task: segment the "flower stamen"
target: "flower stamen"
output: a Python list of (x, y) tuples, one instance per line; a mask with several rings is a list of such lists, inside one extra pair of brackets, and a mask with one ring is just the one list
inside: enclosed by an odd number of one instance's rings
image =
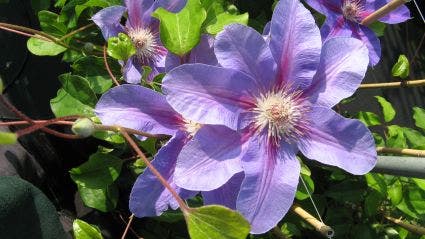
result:
[(360, 20), (361, 14), (364, 10), (364, 6), (362, 5), (361, 0), (345, 0), (343, 4), (341, 9), (344, 17), (345, 18), (351, 21), (355, 22), (359, 22)]
[(258, 97), (257, 100), (256, 106), (252, 111), (257, 114), (254, 119), (256, 129), (258, 133), (263, 132), (263, 130), (267, 130), (268, 138), (277, 143), (278, 142), (283, 139), (287, 141), (292, 141), (303, 135), (306, 122), (305, 115), (309, 108), (301, 96), (302, 91), (289, 92), (287, 88), (282, 90), (272, 91)]
[(156, 36), (150, 29), (146, 28), (135, 28), (133, 29), (129, 29), (128, 34), (131, 39), (137, 50), (137, 57), (144, 63), (155, 61), (158, 56), (157, 55), (157, 50), (159, 47)]

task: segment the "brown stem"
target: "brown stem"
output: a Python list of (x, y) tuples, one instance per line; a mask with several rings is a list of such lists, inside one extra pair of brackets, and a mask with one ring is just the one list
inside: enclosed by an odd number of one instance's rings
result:
[(107, 55), (106, 50), (107, 52), (107, 48), (106, 43), (103, 48), (103, 56), (104, 62), (106, 69), (112, 80), (115, 84), (117, 86), (121, 85), (119, 83), (113, 74), (111, 70), (107, 61)]
[(35, 35), (24, 32), (17, 30), (16, 30), (2, 26), (0, 26), (0, 30), (1, 29), (11, 32), (21, 35), (28, 37), (32, 37), (37, 38), (41, 40), (47, 41), (51, 41), (50, 40), (44, 37), (37, 35)]
[(420, 226), (419, 226), (404, 222), (402, 220), (394, 218), (390, 216), (384, 216), (384, 218), (405, 229), (409, 231), (410, 232), (420, 235), (425, 235), (425, 228)]
[[(54, 124), (58, 124), (55, 121), (55, 119), (51, 119), (53, 120), (48, 120), (44, 122), (40, 123), (36, 123), (31, 126), (21, 130), (19, 130), (15, 132), (18, 136), (19, 137), (29, 134), (41, 129), (49, 129), (44, 127)], [(82, 137), (72, 134), (67, 134), (59, 132), (56, 131), (54, 135), (58, 137), (59, 137), (67, 139), (79, 139)], [(73, 122), (69, 122), (67, 123), (71, 123)]]
[(317, 219), (312, 215), (306, 211), (297, 204), (293, 204), (291, 208), (292, 211), (304, 220), (314, 227), (314, 229), (326, 237), (329, 238), (333, 237), (334, 233), (334, 230), (330, 227), (326, 225), (322, 222)]
[(125, 238), (127, 234), (131, 224), (134, 217), (134, 214), (131, 214), (130, 218), (129, 216), (129, 222), (128, 220), (127, 225), (122, 235), (121, 239), (125, 239)]
[(74, 35), (91, 27), (95, 26), (95, 24), (93, 23), (89, 23), (91, 24), (86, 25), (75, 30), (63, 36), (59, 39), (59, 41), (63, 41), (65, 39)]
[[(32, 124), (27, 121), (11, 121), (9, 122), (0, 122), (0, 126), (12, 126), (25, 125)], [(55, 122), (51, 124), (64, 125), (73, 125), (74, 122), (73, 121), (57, 120), (58, 121), (53, 121)], [(48, 122), (50, 120), (33, 120), (33, 122), (37, 124), (42, 123)]]
[[(17, 109), (5, 99), (3, 95), (0, 94), (0, 102), (3, 103), (4, 106), (12, 112), (14, 113), (20, 118), (26, 121), (30, 124), (36, 124), (32, 119), (21, 112)], [(58, 131), (47, 128), (43, 128), (39, 129), (47, 133), (54, 135), (58, 137), (68, 138), (70, 135), (59, 132)]]
[(413, 156), (420, 157), (425, 157), (425, 150), (410, 149), (400, 148), (393, 148), (381, 147), (377, 147), (376, 149), (378, 153), (387, 153), (396, 154)]
[(360, 24), (367, 26), (374, 22), (383, 17), (392, 11), (396, 9), (400, 6), (409, 1), (407, 0), (392, 0), (392, 1), (383, 6), (368, 16), (363, 19)]
[(178, 194), (171, 186), (166, 179), (165, 180), (162, 176), (146, 157), (142, 152), (135, 142), (126, 131), (122, 128), (119, 129), (121, 133), (133, 149), (144, 162), (151, 171), (158, 179), (163, 186), (168, 189), (179, 205), (181, 210), (185, 213), (189, 211), (190, 211), (190, 209), (186, 204), (184, 201)]
[(361, 84), (359, 88), (360, 89), (369, 89), (386, 88), (390, 88), (409, 87), (414, 87), (425, 86), (425, 79), (421, 79), (419, 80), (414, 80), (397, 82), (377, 83), (365, 84)]

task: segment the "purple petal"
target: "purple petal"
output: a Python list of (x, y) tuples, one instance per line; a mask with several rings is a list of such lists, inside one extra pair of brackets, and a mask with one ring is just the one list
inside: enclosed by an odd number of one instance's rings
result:
[(341, 11), (342, 4), (342, 0), (306, 0), (306, 3), (311, 7), (320, 13), (327, 16), (332, 15), (338, 14), (342, 14), (342, 9)]
[(122, 25), (120, 25), (120, 21), (124, 12), (125, 12), (126, 8), (122, 6), (112, 6), (101, 10), (94, 15), (93, 15), (92, 19), (95, 23), (101, 30), (103, 36), (106, 40), (111, 37), (116, 36), (120, 33), (124, 31), (124, 29)]
[(272, 16), (271, 27), (271, 40), (270, 45), (271, 51), (278, 65), (278, 76), (277, 80), (279, 85), (290, 85), (295, 88), (299, 87), (304, 88), (308, 86), (316, 71), (319, 61), (320, 51), (322, 44), (320, 33), (314, 19), (309, 11), (297, 0), (281, 0), (277, 5)]
[(143, 69), (142, 69), (140, 64), (138, 64), (139, 61), (135, 58), (137, 57), (130, 57), (125, 64), (123, 68), (123, 75), (126, 82), (133, 84), (140, 84), (141, 82), (142, 75)]
[[(401, 6), (391, 12), (385, 16), (379, 19), (379, 21), (389, 24), (395, 24), (403, 22), (408, 20), (411, 18), (409, 9), (404, 5), (401, 5)], [(373, 12), (377, 10), (389, 2), (391, 1), (389, 0), (367, 0), (367, 2), (365, 6), (365, 10), (369, 12)]]
[(204, 201), (204, 205), (210, 205), (214, 204), (218, 205), (222, 205), (234, 210), (236, 210), (236, 202), (242, 181), (244, 178), (244, 173), (242, 172), (236, 174), (225, 184), (219, 188), (211, 191), (202, 192), (203, 199)]
[[(154, 1), (155, 0), (124, 0), (125, 6), (127, 7), (128, 11), (128, 19), (127, 24), (126, 22), (127, 27), (134, 28), (140, 28), (148, 26), (150, 23), (150, 16), (152, 12), (152, 8)], [(146, 15), (144, 14), (148, 14), (149, 18), (145, 19), (142, 17)]]
[(326, 19), (320, 30), (323, 41), (325, 41), (330, 38), (335, 37), (351, 37), (352, 33), (352, 32), (349, 25), (345, 19), (342, 15), (338, 16), (329, 15)]
[(168, 11), (173, 12), (175, 13), (180, 11), (185, 7), (187, 0), (156, 0), (154, 6), (155, 4), (155, 9), (159, 7), (161, 7), (167, 10)]
[(352, 38), (339, 37), (330, 39), (323, 44), (319, 67), (311, 85), (308, 90), (304, 93), (306, 97), (309, 97), (312, 102), (331, 108), (341, 100), (350, 96), (355, 92), (365, 75), (368, 65), (369, 60), (368, 51), (365, 45), (359, 40)]
[(214, 43), (214, 39), (211, 35), (203, 34), (199, 43), (196, 47), (192, 49), (190, 53), (182, 59), (176, 55), (170, 52), (168, 52), (165, 63), (165, 68), (167, 72), (180, 65), (187, 63), (201, 63), (214, 66), (218, 65), (217, 59), (214, 53), (214, 49), (213, 47)]
[(175, 173), (175, 181), (177, 185), (186, 189), (200, 191), (210, 191), (218, 188), (227, 182), (233, 175), (242, 171), (240, 160), (245, 151), (244, 142), (240, 134), (235, 132), (224, 126), (210, 126), (206, 125), (201, 128), (182, 150), (178, 158)]
[(245, 127), (247, 123), (245, 115), (248, 109), (254, 106), (253, 97), (251, 97), (259, 94), (255, 81), (247, 75), (241, 72), (230, 69), (200, 64), (186, 64), (173, 69), (164, 77), (162, 88), (167, 97), (167, 101), (180, 113), (186, 118), (202, 124), (218, 124), (225, 125), (233, 129), (240, 129)]
[(165, 134), (172, 135), (179, 129), (182, 119), (171, 107), (166, 101), (164, 96), (156, 92), (141, 86), (128, 84), (112, 88), (102, 96), (96, 106), (95, 113), (105, 125), (118, 125), (154, 134)]
[(299, 162), (296, 158), (293, 146), (282, 144), (277, 152), (269, 147), (263, 139), (253, 138), (249, 146), (249, 150), (243, 160), (243, 166), (245, 175), (237, 201), (237, 209), (251, 223), (251, 233), (258, 234), (266, 232), (277, 225), (290, 208), (293, 202), (299, 178), (300, 168)]
[(322, 163), (339, 167), (353, 174), (364, 174), (370, 171), (376, 163), (377, 157), (374, 140), (370, 132), (364, 124), (357, 120), (347, 119), (336, 113), (330, 109), (316, 106), (312, 108), (309, 119), (311, 119), (310, 132), (307, 137), (301, 140), (299, 144), (299, 148), (306, 157), (316, 160)]
[(369, 52), (369, 64), (372, 66), (376, 65), (380, 60), (381, 56), (381, 48), (379, 39), (377, 37), (374, 32), (367, 27), (363, 26), (358, 26), (357, 30), (353, 30), (353, 37), (354, 37), (361, 40), (367, 47)]
[(264, 39), (263, 36), (253, 29), (249, 27), (237, 24), (232, 24), (225, 27), (224, 30), (217, 35), (214, 48), (219, 64), (224, 67), (241, 71), (249, 75), (256, 81), (259, 88), (265, 89), (269, 90), (274, 83), (276, 65), (269, 48)]
[[(153, 216), (157, 216), (168, 209), (168, 205), (173, 209), (177, 209), (179, 206), (177, 202), (166, 188), (162, 185), (154, 174), (147, 168), (143, 174), (138, 177), (132, 189), (130, 196), (129, 205), (130, 211), (138, 217)], [(166, 145), (161, 148), (152, 163), (152, 164), (167, 181), (179, 195), (185, 199), (195, 196), (197, 192), (193, 192), (177, 187), (173, 181), (173, 174), (177, 156), (187, 140), (187, 135), (183, 133), (179, 132), (176, 136), (171, 139)]]
[(368, 49), (369, 53), (369, 65), (374, 66), (379, 62), (381, 55), (381, 49), (379, 40), (376, 36), (374, 32), (367, 27), (360, 25), (356, 23), (346, 21), (341, 17), (336, 18), (332, 18), (327, 19), (321, 29), (321, 33), (326, 42), (326, 40), (336, 36), (347, 37), (352, 37), (361, 40), (365, 44)]

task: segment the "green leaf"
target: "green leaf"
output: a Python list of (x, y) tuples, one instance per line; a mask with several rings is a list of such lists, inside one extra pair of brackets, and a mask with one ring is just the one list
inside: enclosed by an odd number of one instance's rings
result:
[(385, 24), (381, 22), (376, 21), (374, 22), (368, 26), (373, 31), (374, 31), (377, 36), (380, 37), (384, 35), (385, 27), (386, 29), (386, 24)]
[(74, 238), (77, 239), (103, 239), (103, 238), (100, 231), (97, 227), (87, 223), (81, 220), (77, 219), (75, 221), (74, 219), (73, 226)]
[(27, 47), (30, 52), (35, 55), (42, 56), (55, 56), (67, 50), (68, 49), (64, 47), (59, 45), (52, 42), (46, 41), (36, 38), (30, 37), (27, 42)]
[(332, 185), (329, 188), (325, 194), (327, 196), (334, 199), (339, 202), (349, 202), (356, 203), (362, 201), (363, 195), (365, 191), (366, 188), (364, 184), (358, 181), (350, 180), (345, 180), (340, 183)]
[(420, 132), (416, 130), (410, 128), (404, 127), (400, 128), (402, 129), (404, 135), (408, 142), (410, 146), (409, 148), (420, 149), (425, 149), (425, 136)]
[(425, 179), (411, 178), (412, 181), (421, 189), (425, 191)]
[(415, 186), (416, 187), (409, 186), (405, 191), (405, 193), (403, 199), (396, 207), (405, 213), (410, 216), (421, 220), (425, 220), (425, 201), (423, 200), (425, 197), (425, 191), (422, 190)]
[(376, 146), (383, 147), (385, 146), (385, 142), (384, 138), (380, 135), (376, 133), (372, 132), (372, 134), (374, 138)]
[(202, 24), (206, 18), (206, 12), (199, 0), (188, 0), (186, 5), (180, 12), (176, 13), (169, 12), (162, 8), (159, 8), (151, 15), (160, 20), (160, 37), (162, 42), (168, 50), (177, 55), (182, 56), (187, 53), (199, 43), (201, 34), (201, 28)]
[(10, 132), (1, 132), (0, 130), (0, 145), (16, 144), (18, 136), (14, 133)]
[(136, 49), (131, 40), (130, 37), (123, 33), (119, 33), (117, 37), (112, 37), (108, 39), (108, 46), (107, 51), (108, 55), (118, 60), (122, 60), (124, 61), (128, 59), (128, 58), (136, 53)]
[(62, 36), (66, 34), (67, 33), (67, 29), (66, 25), (62, 22), (60, 21), (59, 17), (60, 16), (55, 13), (48, 11), (43, 10), (38, 13), (38, 16), (40, 24), (41, 29), (45, 32), (51, 35), (58, 36)]
[(364, 210), (367, 216), (370, 217), (375, 215), (378, 213), (378, 209), (384, 199), (381, 193), (377, 191), (373, 190), (366, 196), (364, 204)]
[(301, 232), (297, 227), (295, 224), (291, 223), (284, 223), (281, 227), (281, 229), (282, 233), (286, 235), (287, 237), (291, 238), (295, 236), (300, 237), (302, 236)]
[(369, 112), (359, 111), (356, 117), (358, 119), (362, 122), (367, 126), (372, 126), (381, 125), (381, 123), (379, 117), (379, 116), (372, 112)]
[(97, 98), (95, 94), (90, 87), (89, 84), (86, 79), (83, 78), (79, 76), (73, 75), (69, 74), (63, 74), (59, 76), (59, 79), (62, 84), (64, 90), (73, 97), (77, 99), (82, 103), (89, 106), (93, 107), (95, 106), (97, 102)]
[(393, 120), (396, 114), (396, 113), (390, 102), (389, 102), (384, 98), (380, 96), (375, 96), (375, 97), (378, 101), (381, 106), (384, 117), (385, 122), (389, 122)]
[(34, 11), (37, 12), (41, 11), (42, 10), (48, 9), (50, 6), (50, 0), (31, 0), (31, 5)]
[(69, 172), (71, 177), (74, 182), (83, 187), (90, 188), (104, 188), (104, 187), (112, 184), (118, 177), (121, 171), (122, 165), (122, 160), (112, 155), (108, 154), (99, 153), (95, 153), (90, 156), (88, 161), (76, 168), (72, 168)]
[(396, 180), (393, 184), (389, 186), (388, 191), (388, 196), (393, 204), (393, 205), (397, 205), (402, 201), (403, 197), (403, 187), (400, 181), (398, 180)]
[(95, 137), (99, 139), (104, 140), (111, 143), (118, 144), (122, 144), (126, 142), (124, 138), (122, 137), (120, 133), (117, 133), (109, 131), (96, 131), (93, 135), (93, 137)]
[(56, 0), (56, 2), (54, 6), (59, 8), (64, 6), (67, 0)]
[(387, 193), (387, 185), (384, 178), (381, 174), (371, 173), (369, 173), (365, 175), (366, 181), (369, 187), (373, 188), (374, 189), (378, 192), (382, 194), (381, 195), (386, 197)]
[(85, 104), (80, 101), (72, 96), (68, 93), (62, 88), (58, 90), (58, 92), (56, 97), (50, 100), (50, 103), (52, 111), (55, 115), (56, 117), (60, 117), (72, 115), (77, 115), (89, 117), (94, 116), (94, 109), (88, 105)]
[[(301, 176), (305, 183), (307, 187), (307, 189), (305, 187), (300, 178), (300, 180), (298, 184), (298, 188), (295, 197), (299, 200), (304, 200), (308, 198), (309, 198), (309, 191), (312, 195), (314, 191), (314, 183), (312, 179), (308, 176), (303, 174), (301, 174)], [(308, 191), (306, 190), (308, 189)]]
[(105, 0), (90, 0), (85, 3), (81, 5), (77, 5), (75, 8), (76, 17), (79, 18), (79, 17), (84, 10), (90, 7), (98, 7), (105, 8), (109, 6), (110, 6), (109, 2)]
[(403, 79), (408, 77), (410, 69), (409, 62), (406, 56), (404, 55), (400, 55), (397, 62), (393, 67), (391, 73), (392, 71), (392, 76), (397, 77), (403, 78)]
[(244, 25), (247, 25), (249, 17), (248, 13), (237, 15), (230, 14), (226, 12), (218, 15), (215, 22), (213, 23), (209, 23), (206, 28), (206, 32), (210, 34), (214, 35), (218, 33), (223, 30), (225, 26), (230, 24), (237, 23)]
[(114, 210), (117, 204), (118, 200), (119, 193), (117, 187), (113, 184), (102, 188), (95, 189), (78, 186), (78, 190), (84, 205), (98, 210), (104, 212), (108, 212)]
[(400, 148), (407, 148), (406, 138), (405, 138), (403, 130), (400, 126), (394, 125), (390, 125), (392, 126), (388, 126), (387, 142), (387, 146), (391, 147)]
[(250, 229), (249, 223), (237, 212), (222, 206), (214, 205), (210, 205), (192, 209), (186, 213), (186, 218), (189, 234), (191, 239), (218, 239), (216, 238), (225, 239), (245, 239), (249, 233)]
[[(83, 76), (88, 82), (93, 91), (97, 94), (101, 94), (107, 91), (113, 84), (109, 74), (105, 67), (103, 57), (87, 56), (81, 58), (74, 62), (71, 66), (74, 71), (74, 73)], [(110, 68), (114, 75), (120, 74), (121, 66), (114, 60), (109, 60), (108, 63)]]
[(424, 130), (425, 130), (425, 109), (418, 107), (413, 107), (413, 118), (415, 121), (415, 125), (420, 128)]
[(214, 35), (223, 30), (224, 26), (233, 23), (237, 23), (247, 25), (249, 16), (248, 13), (242, 14), (239, 15), (237, 10), (232, 12), (228, 11), (236, 8), (232, 5), (226, 8), (226, 1), (222, 0), (201, 0), (201, 4), (206, 11), (206, 18), (201, 28), (206, 32), (210, 34)]

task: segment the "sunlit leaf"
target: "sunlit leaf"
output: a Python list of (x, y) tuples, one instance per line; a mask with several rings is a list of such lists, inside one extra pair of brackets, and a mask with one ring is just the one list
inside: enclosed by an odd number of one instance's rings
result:
[(309, 198), (309, 191), (312, 195), (314, 191), (314, 182), (309, 176), (302, 174), (300, 176), (304, 181), (307, 187), (307, 190), (306, 188), (302, 182), (300, 177), (300, 181), (298, 184), (298, 188), (295, 197), (299, 200), (304, 200), (308, 198)]
[(395, 125), (391, 125), (389, 126), (388, 127), (387, 142), (387, 146), (391, 147), (400, 148), (407, 148), (407, 144), (406, 139), (404, 135), (403, 129), (399, 126)]
[(214, 205), (205, 206), (191, 209), (186, 215), (186, 220), (188, 227), (188, 229), (191, 239), (245, 239), (249, 233), (250, 227), (249, 223), (244, 219), (242, 215), (237, 212), (222, 206)]
[(61, 87), (58, 92), (56, 97), (50, 100), (50, 102), (51, 108), (56, 117), (60, 117), (72, 115), (77, 115), (89, 117), (94, 116), (94, 109), (88, 105), (85, 104), (80, 101), (72, 96), (68, 93), (62, 88)]
[(55, 43), (32, 37), (28, 39), (27, 43), (27, 47), (30, 52), (35, 55), (42, 56), (55, 56), (67, 50), (68, 49), (64, 47)]
[(383, 176), (380, 174), (373, 173), (369, 173), (365, 175), (366, 181), (368, 185), (368, 186), (374, 189), (386, 197), (387, 193), (387, 186)]
[(359, 111), (356, 118), (363, 122), (366, 126), (373, 126), (380, 125), (381, 123), (379, 117), (379, 116), (372, 112), (369, 112)]
[(89, 224), (81, 220), (77, 219), (75, 221), (74, 219), (73, 226), (74, 238), (77, 239), (103, 239), (103, 238), (99, 229), (95, 226)]
[(380, 206), (384, 198), (380, 192), (373, 190), (366, 196), (364, 204), (364, 210), (367, 216), (373, 216), (377, 214), (379, 206)]
[(161, 40), (167, 49), (177, 55), (182, 56), (189, 52), (194, 47), (199, 43), (201, 34), (201, 27), (206, 17), (206, 12), (199, 0), (188, 0), (186, 5), (180, 12), (176, 13), (169, 12), (163, 8), (159, 8), (154, 12), (152, 16), (160, 20), (160, 34)]
[(424, 130), (425, 130), (425, 109), (418, 107), (413, 107), (413, 117), (415, 121), (415, 125), (420, 128)]
[(388, 191), (388, 196), (393, 204), (393, 205), (397, 205), (402, 201), (403, 197), (403, 187), (400, 181), (398, 179), (396, 182), (389, 186)]
[(223, 0), (201, 0), (201, 3), (207, 14), (204, 22), (202, 26), (205, 32), (214, 35), (221, 31), (225, 26), (229, 24), (236, 23), (247, 25), (249, 16), (248, 13), (243, 14), (239, 14), (236, 8), (232, 5), (226, 7), (227, 2)]
[(375, 97), (378, 101), (381, 106), (384, 117), (385, 122), (389, 122), (393, 120), (396, 114), (396, 113), (393, 107), (390, 102), (389, 102), (384, 98), (380, 96), (375, 96)]
[(407, 78), (409, 74), (410, 69), (409, 62), (406, 56), (404, 55), (400, 55), (397, 62), (393, 67), (391, 72), (394, 77)]

